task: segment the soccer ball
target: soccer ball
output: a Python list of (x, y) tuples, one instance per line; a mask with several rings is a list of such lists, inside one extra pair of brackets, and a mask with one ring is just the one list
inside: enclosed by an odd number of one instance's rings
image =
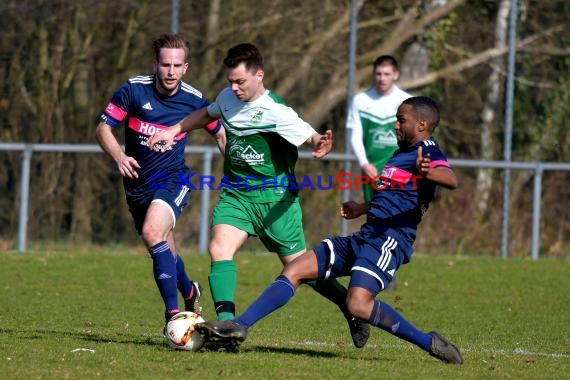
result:
[(201, 348), (204, 342), (204, 338), (198, 333), (190, 329), (193, 324), (204, 322), (204, 319), (199, 314), (192, 312), (180, 312), (172, 317), (166, 326), (165, 333), (165, 337), (168, 344), (172, 348), (180, 350), (197, 351)]

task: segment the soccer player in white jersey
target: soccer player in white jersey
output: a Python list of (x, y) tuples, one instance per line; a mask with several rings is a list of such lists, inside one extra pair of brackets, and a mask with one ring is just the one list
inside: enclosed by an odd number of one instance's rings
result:
[(346, 127), (351, 130), (350, 139), (352, 147), (364, 175), (368, 176), (372, 181), (368, 184), (363, 186), (364, 202), (370, 202), (373, 192), (373, 178), (378, 176), (382, 171), (385, 164), (397, 148), (397, 142), (394, 130), (397, 109), (400, 104), (411, 95), (399, 88), (395, 83), (399, 78), (398, 64), (395, 58), (389, 55), (382, 55), (375, 60), (373, 66), (373, 74), (375, 85), (367, 90), (354, 96), (348, 117)]
[[(215, 309), (219, 320), (229, 320), (235, 317), (235, 291), (237, 284), (237, 269), (233, 258), (238, 249), (245, 243), (249, 236), (257, 236), (268, 250), (276, 253), (284, 265), (292, 261), (306, 251), (301, 210), (294, 171), (298, 155), (298, 146), (307, 143), (312, 146), (314, 158), (322, 158), (332, 149), (332, 132), (318, 133), (291, 108), (285, 105), (279, 97), (264, 87), (264, 60), (257, 47), (248, 43), (243, 43), (230, 48), (224, 60), (229, 87), (224, 88), (211, 105), (194, 112), (172, 127), (153, 136), (148, 145), (156, 151), (169, 147), (177, 134), (195, 129), (216, 119), (221, 121), (226, 133), (224, 172), (225, 185), (212, 216), (212, 237), (208, 247), (212, 262), (209, 282)], [(347, 290), (335, 279), (309, 283), (312, 287), (339, 307), (347, 320), (355, 347), (363, 347), (369, 336), (369, 325), (349, 314), (345, 304)]]

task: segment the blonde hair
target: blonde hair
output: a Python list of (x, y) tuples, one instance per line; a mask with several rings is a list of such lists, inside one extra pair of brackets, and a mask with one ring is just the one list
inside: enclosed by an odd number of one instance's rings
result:
[(156, 61), (160, 60), (159, 59), (160, 53), (160, 49), (165, 48), (184, 49), (185, 55), (185, 59), (188, 58), (191, 47), (189, 41), (184, 38), (181, 34), (161, 34), (157, 39), (153, 41), (153, 46), (155, 54)]

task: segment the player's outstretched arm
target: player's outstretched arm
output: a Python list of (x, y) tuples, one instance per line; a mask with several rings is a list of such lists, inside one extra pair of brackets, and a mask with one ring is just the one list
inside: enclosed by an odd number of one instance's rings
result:
[(422, 177), (446, 188), (451, 189), (456, 189), (458, 186), (458, 180), (453, 170), (449, 167), (443, 166), (431, 167), (431, 159), (429, 154), (423, 155), (422, 147), (419, 147), (416, 161), (416, 165)]
[(332, 137), (332, 130), (328, 130), (323, 134), (316, 133), (312, 135), (308, 141), (313, 148), (312, 154), (314, 158), (321, 158), (327, 155), (331, 151), (333, 138)]
[(225, 155), (226, 137), (225, 130), (222, 126), (216, 135), (213, 136), (220, 151), (223, 157), (224, 153)]
[(169, 128), (155, 134), (148, 140), (148, 144), (149, 148), (157, 152), (165, 152), (172, 146), (175, 137), (180, 134), (186, 132), (203, 127), (216, 119), (208, 115), (206, 106), (193, 112), (174, 125), (169, 127)]
[(358, 203), (353, 201), (349, 201), (342, 204), (340, 211), (341, 216), (346, 219), (353, 219), (358, 217), (367, 213), (369, 207), (369, 203)]

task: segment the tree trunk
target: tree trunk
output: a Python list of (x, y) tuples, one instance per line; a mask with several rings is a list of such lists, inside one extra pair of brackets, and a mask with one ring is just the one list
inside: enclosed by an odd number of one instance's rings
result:
[(219, 41), (220, 35), (220, 27), (219, 23), (220, 19), (221, 0), (211, 0), (209, 6), (205, 38), (205, 49), (204, 58), (201, 64), (202, 69), (199, 75), (202, 83), (207, 84), (213, 83), (217, 72), (215, 68), (219, 66), (219, 64), (216, 60), (216, 51), (215, 47)]
[[(493, 128), (496, 112), (499, 107), (499, 101), (501, 93), (502, 83), (500, 79), (501, 73), (505, 71), (504, 57), (500, 56), (492, 60), (492, 71), (488, 78), (487, 83), (488, 91), (481, 114), (480, 136), (481, 146), (481, 159), (486, 160), (491, 160), (495, 158), (497, 142), (493, 137)], [(488, 206), (488, 202), (493, 182), (492, 169), (479, 169), (477, 175), (477, 188), (475, 194), (476, 198), (475, 201), (480, 217), (486, 213)], [(508, 23), (510, 7), (510, 0), (502, 0), (500, 4), (497, 16), (495, 31), (495, 48), (500, 49), (504, 49), (507, 45)]]
[[(91, 240), (92, 233), (93, 185), (90, 180), (91, 179), (90, 160), (84, 155), (80, 154), (72, 156), (75, 163), (74, 174), (71, 185), (72, 191), (72, 207), (70, 231), (71, 240), (79, 242), (86, 242)], [(70, 69), (75, 74), (72, 80), (72, 91), (75, 101), (73, 110), (74, 120), (74, 129), (79, 132), (88, 131), (91, 127), (90, 120), (85, 117), (89, 112), (90, 101), (89, 90), (90, 77), (89, 72), (89, 66), (85, 49), (90, 45), (92, 35), (89, 31), (85, 36), (75, 33), (70, 33), (70, 44), (75, 59)], [(87, 17), (79, 6), (76, 15), (76, 23), (80, 23)]]
[[(429, 67), (431, 52), (426, 46), (424, 42), (425, 38), (421, 35), (407, 48), (401, 60), (400, 67), (401, 79), (409, 78), (409, 79), (422, 77), (429, 71)], [(449, 0), (430, 0), (426, 6), (426, 12), (434, 8), (434, 7), (446, 5)], [(430, 29), (437, 28), (437, 23), (432, 26), (428, 27), (425, 34), (429, 34)]]

